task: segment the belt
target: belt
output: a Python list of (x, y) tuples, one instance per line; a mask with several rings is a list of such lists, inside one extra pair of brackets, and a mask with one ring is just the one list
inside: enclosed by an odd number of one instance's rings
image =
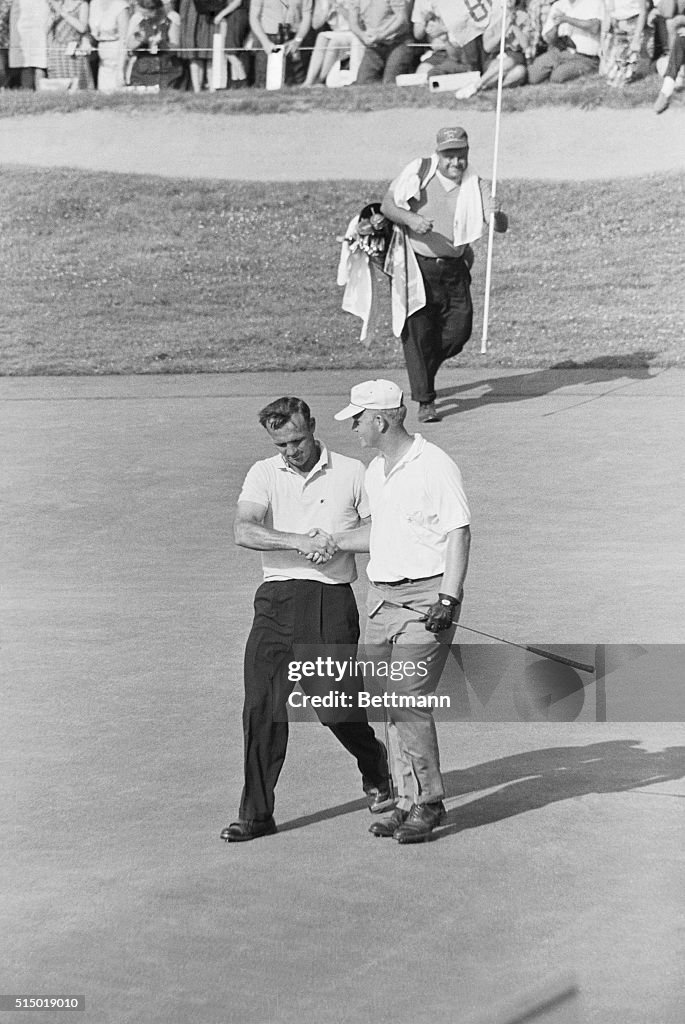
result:
[(448, 257), (428, 256), (419, 253), (415, 253), (418, 259), (423, 260), (428, 260), (437, 263), (453, 263), (463, 261), (463, 256)]
[(393, 587), (408, 584), (423, 582), (427, 581), (431, 579), (441, 578), (439, 574), (432, 576), (412, 579), (404, 578), (393, 581), (371, 581), (374, 586), (386, 586)]

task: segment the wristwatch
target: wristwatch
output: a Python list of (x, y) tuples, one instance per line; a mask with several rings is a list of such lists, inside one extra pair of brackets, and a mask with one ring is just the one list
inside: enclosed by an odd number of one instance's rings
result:
[(439, 593), (439, 603), (443, 606), (453, 608), (459, 605), (461, 602), (460, 600), (451, 596), (445, 594)]

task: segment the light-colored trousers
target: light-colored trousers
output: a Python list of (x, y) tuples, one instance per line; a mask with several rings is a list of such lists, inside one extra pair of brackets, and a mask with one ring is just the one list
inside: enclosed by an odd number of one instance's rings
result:
[[(418, 697), (434, 694), (446, 663), (455, 631), (455, 625), (438, 634), (427, 631), (419, 615), (438, 599), (441, 576), (436, 576), (428, 580), (392, 586), (371, 583), (369, 587), (363, 651), (360, 656), (376, 662), (385, 661), (398, 665), (407, 661), (407, 669), (401, 673), (401, 678), (383, 679), (376, 676), (386, 693)], [(399, 799), (397, 806), (408, 811), (413, 803), (422, 804), (442, 800), (444, 793), (436, 728), (432, 712), (428, 709), (387, 708), (390, 764)], [(425, 668), (425, 674), (419, 674), (414, 667), (420, 662)], [(409, 604), (420, 612), (399, 607)], [(455, 612), (455, 622), (458, 617), (459, 605)]]

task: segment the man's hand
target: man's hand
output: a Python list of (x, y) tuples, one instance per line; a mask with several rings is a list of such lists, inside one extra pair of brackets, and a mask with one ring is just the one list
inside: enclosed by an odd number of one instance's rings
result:
[(410, 227), (413, 232), (419, 235), (424, 235), (430, 232), (433, 227), (433, 222), (419, 214), (414, 214), (408, 226)]
[(500, 210), (496, 210), (494, 213), (494, 230), (499, 233), (503, 233), (507, 231), (508, 227), (508, 219), (507, 214)]
[(312, 528), (306, 536), (302, 538), (302, 544), (298, 549), (307, 559), (315, 564), (322, 564), (330, 560), (338, 550), (338, 546), (331, 535), (319, 528)]
[(443, 605), (439, 601), (430, 605), (424, 620), (426, 630), (434, 633), (438, 633), (447, 629), (452, 625), (453, 619), (453, 608), (449, 606)]

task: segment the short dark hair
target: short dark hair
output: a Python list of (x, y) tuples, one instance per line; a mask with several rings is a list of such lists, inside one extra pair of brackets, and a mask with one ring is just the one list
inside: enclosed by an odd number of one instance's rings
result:
[(262, 427), (277, 430), (281, 428), (295, 416), (301, 414), (307, 424), (311, 421), (311, 412), (307, 403), (297, 397), (282, 397), (269, 404), (260, 411), (258, 415), (259, 421)]

